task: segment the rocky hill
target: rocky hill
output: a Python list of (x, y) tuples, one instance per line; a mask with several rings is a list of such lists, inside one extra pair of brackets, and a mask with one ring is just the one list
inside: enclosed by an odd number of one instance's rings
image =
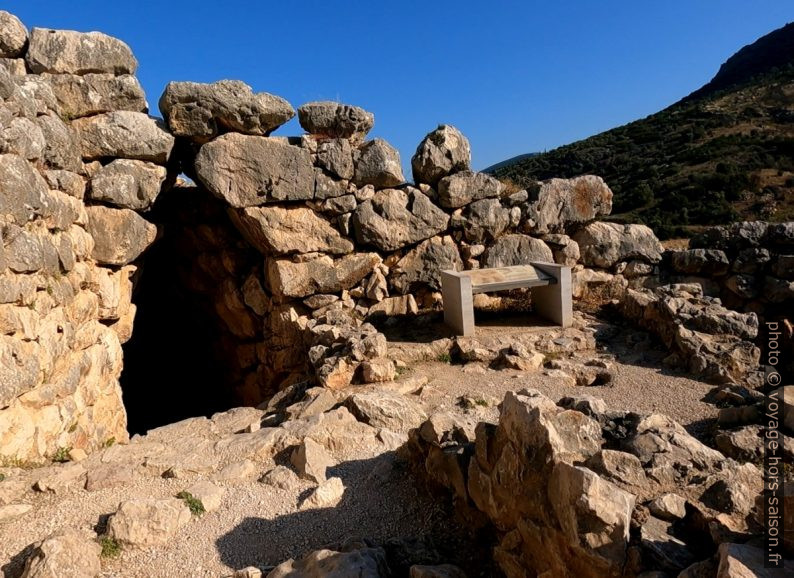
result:
[(493, 174), (503, 180), (513, 181), (523, 188), (531, 185), (533, 181), (558, 176), (569, 177), (590, 173), (600, 174), (614, 191), (614, 220), (648, 223), (660, 236), (687, 235), (699, 226), (762, 218), (777, 221), (790, 220), (794, 214), (794, 40), (794, 24), (788, 24), (742, 49), (724, 63), (713, 80), (691, 95), (659, 113), (554, 150), (494, 169)]

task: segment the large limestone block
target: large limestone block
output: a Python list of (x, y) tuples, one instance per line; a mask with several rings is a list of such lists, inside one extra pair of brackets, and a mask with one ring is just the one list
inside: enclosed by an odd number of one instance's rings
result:
[(409, 252), (398, 261), (391, 274), (391, 284), (399, 293), (406, 294), (418, 285), (427, 285), (436, 290), (441, 290), (441, 270), (463, 270), (463, 263), (458, 248), (451, 236), (443, 237), (434, 237), (423, 242)]
[(609, 268), (619, 262), (635, 259), (651, 263), (656, 263), (660, 261), (663, 247), (650, 228), (644, 225), (633, 224), (625, 225), (615, 223), (599, 222), (594, 222), (589, 224), (575, 234), (573, 239), (579, 244), (582, 262), (586, 265), (604, 268)]
[(309, 134), (340, 138), (349, 138), (360, 142), (374, 125), (374, 115), (359, 107), (328, 101), (317, 101), (304, 104), (298, 108), (298, 116), (300, 124)]
[(142, 161), (126, 159), (117, 159), (104, 166), (91, 178), (90, 199), (115, 205), (119, 207), (140, 210), (147, 209), (154, 201), (159, 194), (167, 173), (165, 168), (155, 164)]
[(549, 499), (561, 527), (569, 543), (580, 545), (620, 568), (624, 564), (628, 543), (631, 518), (636, 499), (634, 495), (601, 478), (593, 472), (582, 467), (560, 462), (555, 465), (548, 486)]
[(30, 557), (26, 560), (22, 578), (48, 578), (62, 576), (66, 576), (78, 578), (92, 578), (101, 574), (101, 562), (100, 557), (102, 549), (93, 532), (83, 531), (72, 529), (62, 529), (34, 545)]
[(306, 150), (290, 145), (283, 139), (227, 133), (202, 146), (196, 158), (195, 165), (197, 177), (208, 190), (234, 207), (240, 208), (260, 205), (270, 201), (290, 201), (311, 199), (314, 195), (314, 173), (311, 156)]
[(405, 181), (398, 151), (383, 139), (377, 138), (366, 143), (354, 152), (354, 183), (358, 186), (372, 185), (377, 188), (385, 188), (399, 185)]
[(87, 208), (88, 218), (88, 231), (95, 241), (92, 255), (99, 263), (114, 265), (125, 265), (136, 259), (156, 239), (157, 227), (143, 218), (134, 211), (127, 209), (115, 209), (102, 206), (91, 206)]
[(182, 526), (186, 525), (191, 520), (191, 514), (189, 509), (183, 501), (178, 499), (133, 499), (121, 503), (118, 509), (111, 517), (108, 522), (108, 535), (122, 543), (134, 546), (155, 546), (164, 544), (170, 540)]
[(394, 251), (407, 245), (416, 243), (431, 237), (445, 230), (449, 222), (449, 216), (431, 202), (428, 197), (417, 190), (406, 191), (395, 189), (386, 189), (375, 194), (373, 198), (358, 206), (353, 219), (356, 236), (359, 242), (370, 244), (384, 251)]
[(28, 160), (33, 161), (40, 158), (46, 144), (44, 134), (34, 121), (24, 117), (16, 117), (7, 122), (0, 121), (0, 153), (11, 153), (19, 155)]
[(292, 118), (296, 114), (290, 104), (283, 98), (267, 93), (254, 93), (250, 86), (240, 81), (225, 80), (209, 84), (190, 82), (172, 82), (168, 84), (159, 102), (159, 107), (173, 135), (187, 137), (197, 142), (206, 142), (224, 132), (235, 132), (244, 134), (265, 136)]
[(343, 238), (335, 228), (309, 208), (301, 207), (290, 208), (274, 206), (252, 207), (229, 211), (232, 221), (248, 241), (264, 254), (282, 254), (320, 252), (335, 254), (344, 254), (352, 252), (354, 248), (352, 242)]
[(542, 183), (536, 197), (527, 204), (527, 217), (536, 222), (532, 232), (541, 234), (552, 233), (564, 233), (567, 225), (589, 221), (600, 215), (607, 215), (611, 214), (613, 193), (602, 178), (590, 174), (570, 179), (551, 179)]
[(332, 293), (351, 288), (371, 273), (381, 260), (377, 253), (355, 253), (334, 261), (331, 257), (323, 256), (312, 260), (294, 263), (288, 260), (269, 260), (267, 270), (268, 280), (271, 291), (276, 295), (290, 297), (304, 297), (319, 293)]
[(465, 213), (464, 234), (469, 243), (479, 243), (492, 240), (500, 236), (509, 226), (511, 221), (510, 210), (503, 206), (498, 199), (490, 198), (473, 202), (467, 208)]
[(412, 159), (412, 169), (414, 181), (418, 184), (423, 183), (434, 186), (444, 177), (452, 173), (470, 169), (471, 152), (469, 143), (465, 136), (456, 128), (450, 125), (440, 125), (438, 128), (426, 135), (419, 145)]
[(536, 261), (545, 262), (553, 262), (553, 255), (551, 249), (542, 240), (519, 234), (510, 234), (500, 237), (486, 252), (481, 265), (485, 268), (490, 268), (529, 264)]
[(38, 215), (42, 215), (46, 209), (48, 187), (43, 177), (23, 158), (14, 154), (1, 154), (0, 159), (0, 214), (10, 216), (18, 225), (22, 225)]
[(0, 407), (7, 407), (14, 398), (34, 388), (39, 382), (39, 377), (41, 369), (41, 351), (38, 343), (31, 341), (24, 341), (15, 337), (0, 335)]
[(465, 170), (443, 178), (438, 182), (438, 201), (441, 206), (447, 208), (458, 208), (478, 200), (497, 197), (501, 195), (503, 188), (502, 183), (493, 177), (484, 173)]
[(38, 116), (35, 121), (42, 132), (46, 142), (43, 152), (42, 159), (45, 165), (49, 168), (59, 170), (65, 170), (77, 173), (82, 172), (81, 149), (81, 143), (76, 132), (57, 115), (52, 113)]
[(143, 89), (135, 76), (128, 74), (118, 76), (106, 73), (92, 73), (84, 75), (66, 74), (43, 74), (42, 78), (49, 84), (56, 99), (63, 117), (71, 119), (114, 111), (147, 112), (147, 103)]
[(85, 160), (91, 160), (112, 157), (134, 159), (165, 164), (169, 157), (174, 144), (174, 137), (164, 129), (161, 122), (143, 113), (127, 111), (116, 111), (99, 115), (78, 119), (72, 122), (72, 126), (77, 132), (81, 143), (82, 155)]
[(99, 32), (80, 33), (75, 31), (34, 28), (31, 31), (26, 60), (29, 67), (34, 73), (55, 73), (84, 74), (91, 73), (134, 74), (138, 64), (127, 44), (120, 40)]
[(27, 30), (21, 21), (14, 15), (4, 10), (0, 10), (0, 58), (16, 58), (22, 54), (28, 39), (28, 35)]
[(372, 391), (353, 394), (345, 401), (345, 405), (358, 420), (377, 428), (386, 428), (395, 432), (406, 433), (410, 430), (418, 427), (427, 419), (427, 415), (418, 403), (407, 396), (385, 391)]

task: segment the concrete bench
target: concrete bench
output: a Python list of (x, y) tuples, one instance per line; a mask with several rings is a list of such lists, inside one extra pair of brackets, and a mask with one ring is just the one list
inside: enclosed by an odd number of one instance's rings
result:
[(535, 312), (539, 315), (563, 327), (569, 327), (572, 323), (572, 295), (571, 268), (553, 263), (535, 262), (528, 265), (461, 271), (441, 271), (443, 303), (445, 323), (451, 327), (458, 335), (469, 336), (474, 334), (473, 294), (520, 288), (532, 288), (531, 297)]

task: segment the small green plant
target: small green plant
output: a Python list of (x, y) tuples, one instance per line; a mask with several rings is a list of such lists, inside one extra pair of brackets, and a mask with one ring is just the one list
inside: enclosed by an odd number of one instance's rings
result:
[(104, 536), (100, 539), (101, 551), (101, 557), (106, 558), (114, 558), (120, 555), (121, 551), (121, 545), (115, 538), (108, 536)]
[(105, 441), (103, 445), (106, 449), (112, 446), (116, 443), (116, 441), (115, 437), (111, 437), (106, 440)]
[(52, 458), (53, 462), (64, 463), (70, 461), (70, 453), (73, 447), (68, 446), (66, 447), (59, 447), (56, 451)]
[(74, 433), (76, 430), (78, 426), (78, 422), (76, 421), (69, 426), (68, 433)]
[(436, 359), (438, 362), (445, 363), (451, 363), (451, 358), (449, 353), (445, 352), (443, 352), (438, 355)]
[(490, 405), (489, 404), (485, 399), (479, 398), (475, 400), (475, 404), (482, 407), (487, 407)]
[(199, 516), (205, 513), (205, 509), (201, 501), (193, 496), (193, 495), (186, 491), (181, 491), (175, 496), (178, 498), (183, 500), (186, 504), (194, 516)]
[(4, 481), (5, 479), (5, 475), (4, 473), (0, 473), (0, 482)]

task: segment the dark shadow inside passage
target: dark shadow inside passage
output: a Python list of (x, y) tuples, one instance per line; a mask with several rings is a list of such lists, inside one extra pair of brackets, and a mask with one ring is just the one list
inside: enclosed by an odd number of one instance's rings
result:
[[(227, 379), (231, 362), (217, 346), (218, 323), (210, 295), (195, 286), (196, 253), (191, 255), (197, 223), (207, 214), (204, 205), (212, 200), (201, 197), (197, 188), (176, 188), (162, 193), (146, 218), (159, 226), (160, 237), (142, 257), (136, 275), (132, 301), (137, 307), (131, 339), (124, 345), (124, 368), (120, 379), (125, 407), (127, 411), (129, 432), (133, 434), (190, 417), (207, 415), (228, 409), (235, 404), (235, 397)], [(222, 212), (217, 218), (225, 218)]]

